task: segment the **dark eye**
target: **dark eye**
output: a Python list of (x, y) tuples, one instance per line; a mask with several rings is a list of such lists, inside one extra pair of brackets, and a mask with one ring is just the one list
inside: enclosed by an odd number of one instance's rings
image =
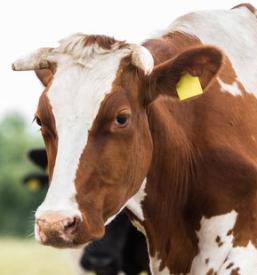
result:
[(40, 120), (38, 116), (36, 116), (35, 119), (36, 123), (40, 126), (42, 126), (41, 120)]
[(119, 127), (123, 127), (127, 125), (129, 117), (127, 114), (119, 114), (118, 116), (117, 114), (115, 121), (116, 125), (121, 126)]

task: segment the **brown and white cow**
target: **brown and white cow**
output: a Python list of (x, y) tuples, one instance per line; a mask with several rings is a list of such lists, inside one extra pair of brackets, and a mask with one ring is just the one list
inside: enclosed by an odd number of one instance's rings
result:
[[(102, 237), (104, 233), (104, 226), (124, 207), (128, 208), (135, 225), (144, 232), (148, 240), (152, 274), (189, 274), (193, 275), (214, 274), (231, 274), (252, 275), (257, 274), (257, 32), (256, 10), (247, 3), (227, 11), (205, 11), (188, 14), (175, 21), (163, 35), (147, 41), (141, 46), (115, 40), (104, 36), (76, 34), (60, 42), (60, 46), (52, 49), (44, 48), (14, 63), (14, 70), (39, 70), (38, 75), (47, 86), (39, 101), (36, 118), (41, 127), (48, 154), (51, 185), (45, 200), (36, 212), (35, 236), (41, 243), (58, 247), (74, 247)], [(178, 98), (176, 87), (184, 73), (199, 77), (205, 94), (197, 98), (181, 102)]]

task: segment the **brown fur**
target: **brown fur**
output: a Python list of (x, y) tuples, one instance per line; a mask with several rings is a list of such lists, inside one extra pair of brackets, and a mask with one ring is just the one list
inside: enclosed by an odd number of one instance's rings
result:
[(101, 48), (110, 50), (114, 45), (118, 45), (118, 48), (122, 48), (128, 45), (127, 44), (125, 41), (120, 41), (116, 40), (112, 37), (110, 37), (103, 35), (89, 35), (85, 37), (84, 42), (85, 47), (89, 46), (93, 44), (97, 44)]
[(254, 15), (256, 11), (256, 8), (252, 5), (249, 3), (243, 3), (241, 4), (240, 4), (232, 8), (233, 9), (242, 8), (240, 7), (245, 7), (250, 10)]
[(55, 121), (50, 104), (46, 95), (47, 93), (47, 89), (41, 96), (39, 100), (38, 108), (36, 113), (35, 116), (39, 118), (41, 123), (41, 132), (44, 139), (45, 144), (48, 158), (48, 171), (49, 179), (51, 180), (55, 162), (58, 146), (58, 136), (56, 130)]

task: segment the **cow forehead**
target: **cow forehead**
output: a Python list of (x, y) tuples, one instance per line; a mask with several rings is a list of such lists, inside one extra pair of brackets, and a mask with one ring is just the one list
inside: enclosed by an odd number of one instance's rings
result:
[(63, 117), (68, 117), (65, 120), (65, 125), (79, 122), (79, 118), (83, 118), (84, 123), (92, 123), (92, 119), (96, 116), (98, 109), (106, 94), (110, 93), (112, 88), (112, 84), (116, 77), (121, 59), (128, 53), (121, 51), (111, 55), (107, 55), (94, 60), (89, 61), (89, 65), (85, 66), (82, 66), (72, 61), (70, 57), (65, 56), (58, 58), (69, 59), (66, 61), (58, 63), (58, 67), (54, 77), (54, 81), (49, 89), (47, 94), (50, 104), (51, 104), (56, 121), (57, 127), (62, 125)]
[(57, 63), (57, 69), (51, 86), (47, 94), (50, 103), (52, 107), (56, 122), (57, 132), (62, 126), (67, 127), (80, 123), (82, 118), (84, 124), (92, 124), (92, 120), (96, 115), (100, 105), (106, 94), (110, 92), (112, 87), (112, 83), (116, 77), (122, 58), (129, 54), (130, 50), (127, 47), (121, 48), (121, 42), (110, 41), (109, 48), (94, 41), (90, 45), (83, 34), (76, 34), (61, 41), (59, 47), (54, 50), (54, 54), (49, 60)]

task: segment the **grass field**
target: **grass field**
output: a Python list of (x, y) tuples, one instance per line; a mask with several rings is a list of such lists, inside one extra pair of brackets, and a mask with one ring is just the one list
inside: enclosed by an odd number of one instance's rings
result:
[(8, 238), (0, 238), (0, 274), (3, 275), (74, 275), (74, 270), (71, 262), (71, 258), (68, 252), (64, 250), (58, 250), (53, 248), (41, 246), (32, 240), (28, 240)]

